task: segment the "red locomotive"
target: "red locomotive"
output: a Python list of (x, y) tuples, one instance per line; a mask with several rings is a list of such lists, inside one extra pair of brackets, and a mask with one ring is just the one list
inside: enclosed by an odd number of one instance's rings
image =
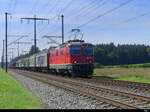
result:
[(88, 76), (92, 74), (93, 72), (93, 64), (94, 60), (93, 51), (93, 45), (88, 43), (84, 43), (84, 41), (78, 40), (74, 40), (72, 41), (68, 41), (67, 43), (60, 46), (54, 49), (49, 51), (49, 69), (55, 71), (55, 72), (64, 73), (68, 73), (72, 75), (73, 76)]

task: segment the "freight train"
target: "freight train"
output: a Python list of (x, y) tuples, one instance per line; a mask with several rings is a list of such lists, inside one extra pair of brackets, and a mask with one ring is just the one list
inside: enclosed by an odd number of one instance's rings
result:
[(94, 58), (93, 45), (89, 43), (86, 43), (82, 40), (71, 40), (67, 42), (63, 44), (62, 44), (55, 48), (47, 50), (44, 50), (40, 52), (25, 58), (20, 59), (14, 62), (12, 62), (10, 63), (10, 67), (13, 68), (27, 70), (41, 72), (49, 72), (59, 74), (66, 74), (73, 77), (90, 77), (93, 72), (94, 66), (93, 67)]

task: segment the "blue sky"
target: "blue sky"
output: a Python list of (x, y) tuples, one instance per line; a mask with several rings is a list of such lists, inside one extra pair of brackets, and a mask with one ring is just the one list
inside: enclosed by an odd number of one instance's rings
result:
[[(2, 52), (2, 41), (5, 37), (5, 29), (4, 31), (5, 25), (5, 17), (4, 15), (6, 11), (12, 14), (8, 19), (8, 35), (29, 35), (29, 37), (26, 37), (19, 41), (29, 42), (29, 41), (33, 43), (33, 23), (31, 20), (28, 24), (25, 20), (21, 25), (20, 18), (23, 17), (32, 17), (36, 14), (38, 17), (42, 17), (50, 19), (50, 23), (38, 21), (37, 26), (37, 36), (38, 40), (37, 44), (40, 49), (48, 48), (50, 46), (47, 39), (42, 38), (43, 35), (61, 35), (61, 21), (55, 15), (64, 14), (65, 24), (65, 32), (69, 31), (73, 28), (77, 28), (77, 27), (98, 16), (103, 14), (108, 11), (116, 7), (120, 4), (125, 2), (129, 0), (0, 0), (0, 46), (1, 44), (0, 51), (0, 57)], [(113, 42), (116, 44), (144, 44), (149, 45), (150, 39), (150, 0), (132, 0), (129, 3), (110, 13), (106, 14), (106, 15), (91, 22), (80, 28), (84, 35), (83, 39), (94, 44), (103, 43), (108, 43)], [(29, 51), (30, 45), (21, 45), (20, 52), (25, 51)], [(9, 43), (20, 37), (8, 37), (8, 43)], [(134, 17), (138, 18), (128, 22), (123, 22)], [(65, 40), (68, 40), (69, 34), (70, 33), (66, 33)], [(8, 47), (10, 48), (12, 47), (17, 49), (17, 45), (12, 45)], [(139, 16), (145, 13), (149, 13), (141, 18)], [(14, 56), (17, 56), (17, 50), (14, 50)], [(61, 40), (57, 39), (58, 42), (61, 42)]]

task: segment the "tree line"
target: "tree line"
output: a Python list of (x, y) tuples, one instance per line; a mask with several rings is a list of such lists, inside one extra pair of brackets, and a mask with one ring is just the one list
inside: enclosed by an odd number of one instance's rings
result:
[(109, 43), (111, 44), (100, 44), (94, 45), (94, 55), (95, 63), (102, 65), (113, 65), (130, 64), (134, 64), (145, 63), (149, 63), (150, 61), (150, 46), (142, 45), (136, 45), (138, 44), (131, 45), (125, 44), (127, 45), (114, 45), (114, 43)]

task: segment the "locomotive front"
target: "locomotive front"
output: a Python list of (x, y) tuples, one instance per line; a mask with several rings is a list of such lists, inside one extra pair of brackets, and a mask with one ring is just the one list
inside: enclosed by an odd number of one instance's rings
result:
[(93, 65), (94, 59), (93, 45), (89, 43), (84, 43), (84, 41), (72, 41), (74, 42), (70, 42), (69, 46), (68, 44), (68, 49), (70, 57), (71, 69), (69, 72), (74, 76), (77, 76), (90, 77), (88, 76), (92, 75), (94, 67)]

